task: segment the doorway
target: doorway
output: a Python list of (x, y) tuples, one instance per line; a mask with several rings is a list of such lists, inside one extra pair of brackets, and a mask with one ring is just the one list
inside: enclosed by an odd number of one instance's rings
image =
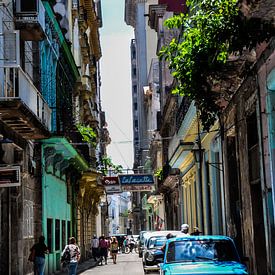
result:
[(253, 222), (254, 240), (254, 245), (256, 261), (257, 275), (263, 275), (267, 274), (267, 265), (266, 242), (265, 235), (264, 216), (262, 190), (261, 184), (260, 169), (260, 156), (257, 121), (256, 111), (247, 118), (247, 138), (249, 170), (249, 179), (251, 195), (252, 213)]

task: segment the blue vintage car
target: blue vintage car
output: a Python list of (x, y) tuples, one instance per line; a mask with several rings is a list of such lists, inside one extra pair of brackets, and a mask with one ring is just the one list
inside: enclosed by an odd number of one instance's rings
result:
[(160, 274), (165, 275), (199, 275), (210, 275), (214, 274), (219, 275), (232, 274), (230, 275), (244, 274), (248, 274), (246, 266), (242, 264), (233, 241), (231, 238), (224, 236), (185, 236), (169, 239), (166, 244), (166, 248), (164, 257), (164, 261), (160, 266)]

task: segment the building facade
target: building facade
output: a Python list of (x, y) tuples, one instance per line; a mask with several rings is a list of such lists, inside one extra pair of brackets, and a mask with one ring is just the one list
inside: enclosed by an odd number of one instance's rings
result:
[[(156, 205), (163, 205), (163, 215), (165, 228), (179, 230), (181, 223), (189, 223), (191, 232), (194, 227), (198, 227), (205, 234), (223, 234), (231, 236), (235, 241), (240, 254), (248, 257), (247, 266), (251, 274), (274, 274), (274, 128), (274, 23), (271, 13), (274, 12), (274, 3), (270, 1), (240, 1), (240, 9), (247, 21), (254, 27), (247, 31), (248, 35), (245, 42), (252, 45), (249, 50), (244, 49), (238, 58), (233, 59), (223, 68), (221, 79), (227, 79), (220, 88), (218, 104), (222, 107), (222, 113), (208, 131), (204, 131), (197, 104), (184, 97), (170, 93), (176, 84), (165, 61), (159, 59), (159, 113), (157, 113), (157, 124), (149, 146), (152, 171), (158, 170), (157, 193), (150, 196), (141, 196), (142, 208), (146, 211), (147, 229), (153, 229), (152, 223), (157, 214)], [(179, 30), (168, 30), (163, 24), (166, 19), (176, 14), (187, 11), (185, 2), (172, 1), (157, 1), (149, 4), (147, 18), (148, 25), (156, 32), (158, 38), (155, 47), (156, 52), (179, 36)], [(150, 77), (148, 77), (145, 99), (146, 111), (150, 110), (152, 95)], [(135, 1), (128, 1), (129, 9), (129, 18), (134, 18), (134, 10)], [(155, 118), (151, 116), (145, 124), (150, 125)], [(134, 44), (138, 44), (138, 35)], [(212, 87), (214, 92), (218, 87)], [(261, 37), (254, 34), (261, 33)]]
[[(106, 155), (106, 146), (110, 140), (100, 100), (100, 76), (99, 61), (101, 54), (98, 28), (102, 25), (100, 2), (74, 1), (19, 1), (1, 1), (0, 6), (1, 51), (0, 78), (1, 87), (0, 102), (0, 144), (1, 148), (0, 159), (0, 204), (1, 218), (0, 222), (1, 250), (0, 270), (4, 274), (32, 274), (33, 266), (27, 259), (30, 249), (40, 236), (44, 235), (51, 252), (46, 257), (46, 274), (52, 274), (60, 270), (60, 255), (70, 236), (75, 236), (82, 252), (82, 260), (86, 259), (90, 246), (90, 240), (93, 234), (100, 233), (101, 218), (99, 206), (105, 190), (101, 184), (101, 174), (98, 170), (102, 156)], [(87, 129), (94, 134), (90, 140), (84, 139), (81, 129)]]

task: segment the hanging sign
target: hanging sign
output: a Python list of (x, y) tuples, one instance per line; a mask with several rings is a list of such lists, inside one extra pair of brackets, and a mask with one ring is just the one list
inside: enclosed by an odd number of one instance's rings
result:
[(121, 189), (119, 182), (118, 177), (115, 176), (107, 177), (108, 176), (104, 177), (103, 176), (102, 183), (104, 186), (107, 194), (117, 193), (121, 193), (122, 192)]
[(20, 166), (2, 166), (4, 167), (0, 167), (0, 188), (3, 187), (9, 187), (20, 186), (21, 184), (20, 170)]
[(153, 175), (149, 174), (129, 174), (125, 175), (118, 175), (119, 181), (120, 182), (122, 191), (135, 192), (149, 191), (153, 191), (154, 189), (154, 179)]

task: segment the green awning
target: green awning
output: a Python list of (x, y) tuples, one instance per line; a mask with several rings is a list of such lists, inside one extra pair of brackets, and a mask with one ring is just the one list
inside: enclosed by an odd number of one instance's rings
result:
[(86, 171), (90, 168), (89, 167), (87, 163), (84, 159), (69, 142), (66, 138), (62, 137), (52, 137), (50, 138), (41, 140), (42, 144), (46, 147), (46, 146), (53, 147), (56, 152), (61, 153), (64, 158), (64, 159), (73, 160), (74, 164), (74, 165), (78, 170), (82, 171)]

